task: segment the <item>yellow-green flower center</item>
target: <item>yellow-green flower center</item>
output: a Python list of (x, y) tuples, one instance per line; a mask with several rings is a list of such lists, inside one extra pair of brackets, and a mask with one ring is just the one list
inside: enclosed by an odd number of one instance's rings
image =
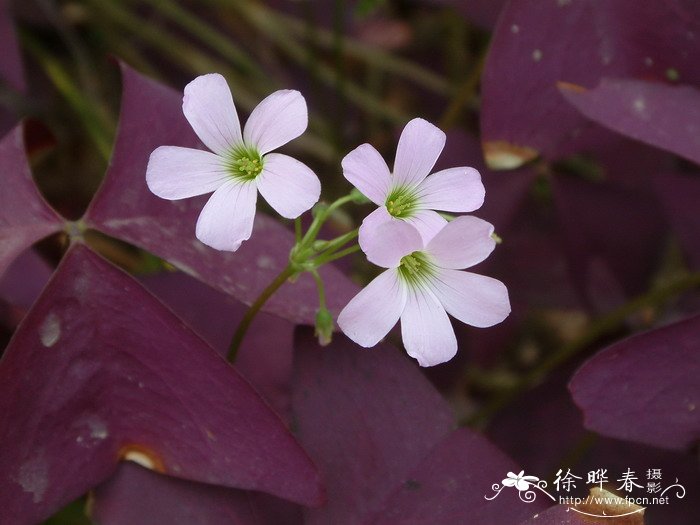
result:
[(414, 285), (418, 285), (422, 284), (435, 275), (435, 266), (430, 259), (424, 252), (417, 251), (403, 257), (400, 262), (398, 269), (399, 275), (407, 284)]
[(397, 187), (390, 192), (385, 202), (386, 208), (389, 214), (396, 218), (403, 219), (411, 217), (416, 210), (418, 202), (417, 195), (413, 189), (405, 187)]
[(227, 163), (227, 167), (231, 176), (236, 179), (246, 181), (252, 181), (262, 172), (264, 163), (262, 157), (256, 149), (248, 147), (240, 146), (233, 149), (230, 154)]

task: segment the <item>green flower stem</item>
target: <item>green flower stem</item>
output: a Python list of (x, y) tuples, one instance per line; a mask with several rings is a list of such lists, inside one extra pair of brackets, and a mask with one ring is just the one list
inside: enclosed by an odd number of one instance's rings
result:
[(272, 295), (284, 284), (297, 273), (290, 264), (266, 287), (246, 312), (239, 324), (232, 338), (227, 355), (228, 362), (234, 363), (241, 344), (252, 322), (257, 314)]
[(324, 283), (317, 269), (315, 269), (310, 271), (316, 283), (318, 291), (319, 303), (319, 309), (326, 309), (326, 301)]
[(556, 352), (542, 362), (513, 385), (496, 397), (473, 415), (461, 420), (460, 425), (477, 426), (483, 425), (521, 393), (540, 384), (549, 373), (595, 343), (604, 336), (617, 330), (623, 325), (630, 315), (650, 307), (659, 307), (672, 298), (686, 291), (700, 287), (700, 273), (693, 273), (678, 279), (661, 288), (655, 289), (636, 298), (594, 321), (586, 332), (578, 338), (563, 346)]
[(310, 246), (315, 241), (320, 229), (333, 212), (342, 206), (354, 200), (355, 198), (353, 194), (349, 194), (338, 199), (332, 203), (326, 208), (320, 211), (314, 219), (309, 229), (302, 239), (302, 240), (298, 245), (305, 247)]
[(311, 273), (317, 285), (319, 297), (319, 311), (327, 311), (324, 284), (317, 269), (324, 264), (355, 252), (360, 246), (356, 246), (337, 252), (344, 246), (358, 236), (358, 228), (329, 241), (323, 241), (323, 248), (320, 254), (314, 249), (313, 245), (322, 226), (335, 210), (351, 201), (357, 201), (357, 197), (354, 193), (350, 194), (340, 198), (319, 211), (306, 234), (302, 238), (301, 231), (301, 222), (298, 217), (295, 221), (295, 236), (297, 241), (290, 253), (290, 261), (288, 265), (263, 291), (250, 307), (239, 324), (233, 336), (229, 346), (228, 357), (229, 362), (234, 362), (240, 346), (253, 320), (269, 298), (288, 280), (303, 272), (307, 271)]
[(319, 266), (342, 258), (355, 252), (360, 251), (360, 247), (358, 243), (348, 248), (326, 256), (320, 256), (313, 261)]
[(356, 229), (328, 242), (321, 253), (313, 259), (313, 261), (317, 267), (322, 265), (328, 262), (328, 258), (335, 255), (338, 250), (357, 237), (359, 233), (359, 229)]

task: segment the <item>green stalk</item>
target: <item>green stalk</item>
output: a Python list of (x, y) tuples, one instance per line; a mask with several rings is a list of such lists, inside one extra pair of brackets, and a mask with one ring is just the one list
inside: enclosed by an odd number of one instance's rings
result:
[(270, 297), (296, 273), (292, 266), (288, 265), (261, 293), (246, 312), (244, 316), (241, 320), (232, 338), (227, 355), (227, 360), (232, 363), (235, 361), (241, 344), (251, 324), (258, 313)]

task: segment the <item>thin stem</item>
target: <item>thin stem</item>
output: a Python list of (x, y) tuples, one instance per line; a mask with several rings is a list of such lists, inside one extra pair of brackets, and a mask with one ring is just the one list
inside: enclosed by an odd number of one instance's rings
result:
[(360, 246), (361, 245), (357, 244), (350, 247), (324, 257), (320, 256), (314, 260), (318, 266), (340, 259), (346, 256), (356, 252), (360, 250)]
[(227, 357), (228, 361), (232, 363), (235, 361), (239, 348), (252, 322), (257, 314), (271, 296), (291, 277), (297, 272), (289, 264), (261, 293), (255, 301), (246, 312), (244, 316), (241, 320), (231, 340)]
[(694, 273), (679, 279), (662, 288), (651, 291), (636, 298), (594, 321), (588, 331), (578, 338), (565, 345), (557, 352), (551, 355), (523, 377), (513, 386), (496, 397), (473, 415), (462, 420), (459, 424), (472, 426), (484, 424), (495, 414), (503, 408), (520, 393), (536, 386), (553, 370), (593, 344), (603, 336), (619, 329), (630, 315), (646, 308), (659, 306), (671, 298), (693, 288), (700, 287), (700, 273)]
[[(333, 255), (338, 249), (344, 246), (344, 245), (358, 237), (359, 233), (359, 229), (354, 229), (352, 231), (342, 235), (328, 242), (323, 250), (314, 261), (317, 262), (319, 258)], [(319, 265), (323, 263), (317, 264)]]
[(326, 309), (326, 303), (324, 283), (318, 271), (314, 269), (310, 272), (312, 275), (316, 283), (318, 291), (319, 303), (319, 309)]
[(321, 211), (315, 218), (299, 245), (307, 246), (315, 240), (321, 228), (327, 219), (335, 210), (348, 203), (354, 200), (354, 196), (350, 194), (338, 199), (329, 205), (326, 209)]

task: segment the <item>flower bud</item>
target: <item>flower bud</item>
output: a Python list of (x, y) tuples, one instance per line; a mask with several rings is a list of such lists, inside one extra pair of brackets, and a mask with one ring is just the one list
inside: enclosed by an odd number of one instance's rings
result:
[(315, 321), (315, 334), (321, 346), (327, 346), (331, 342), (334, 329), (334, 323), (333, 318), (330, 312), (327, 308), (323, 307), (318, 310)]

